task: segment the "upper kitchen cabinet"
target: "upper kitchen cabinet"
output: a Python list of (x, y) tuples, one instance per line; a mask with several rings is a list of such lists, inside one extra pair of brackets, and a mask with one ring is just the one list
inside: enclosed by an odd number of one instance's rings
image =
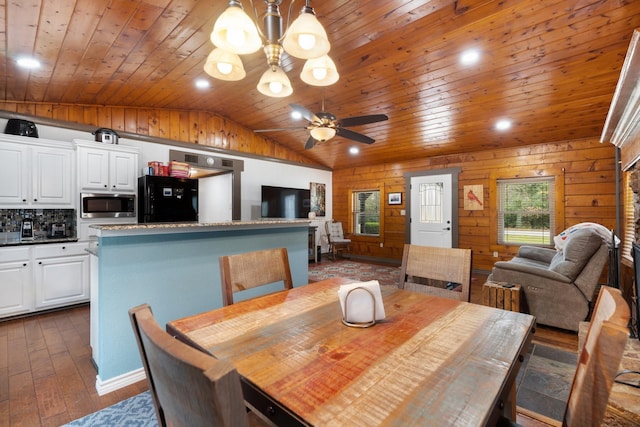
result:
[(133, 147), (129, 147), (76, 140), (78, 165), (79, 186), (81, 191), (102, 192), (135, 193), (137, 189), (138, 150)]
[(73, 151), (71, 143), (56, 141), (44, 140), (18, 136), (2, 135), (0, 139), (0, 206), (27, 208), (31, 207), (46, 208), (72, 207), (72, 178), (74, 174)]

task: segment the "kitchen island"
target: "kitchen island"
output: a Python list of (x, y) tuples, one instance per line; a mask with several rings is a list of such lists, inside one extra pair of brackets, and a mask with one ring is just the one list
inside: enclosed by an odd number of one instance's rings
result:
[[(144, 372), (128, 316), (128, 309), (142, 303), (149, 303), (158, 322), (163, 326), (169, 321), (223, 306), (218, 257), (225, 255), (278, 247), (287, 247), (294, 286), (308, 284), (308, 220), (259, 220), (254, 221), (234, 221), (215, 223), (175, 223), (96, 225), (98, 239), (91, 247), (91, 342), (93, 360), (97, 368), (96, 391), (101, 395), (144, 379)], [(238, 301), (280, 289), (281, 285), (275, 284), (238, 293)]]

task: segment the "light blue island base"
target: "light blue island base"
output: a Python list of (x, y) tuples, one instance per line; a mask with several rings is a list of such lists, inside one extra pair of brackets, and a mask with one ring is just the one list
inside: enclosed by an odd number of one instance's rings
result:
[[(308, 221), (288, 221), (256, 221), (207, 224), (116, 225), (98, 226), (98, 247), (91, 258), (91, 343), (93, 359), (98, 371), (95, 390), (101, 395), (144, 379), (144, 372), (128, 315), (129, 308), (144, 303), (149, 303), (158, 322), (163, 327), (169, 321), (223, 306), (219, 264), (219, 256), (270, 248), (287, 247), (294, 286), (308, 284)], [(282, 289), (279, 283), (237, 294), (238, 301)]]

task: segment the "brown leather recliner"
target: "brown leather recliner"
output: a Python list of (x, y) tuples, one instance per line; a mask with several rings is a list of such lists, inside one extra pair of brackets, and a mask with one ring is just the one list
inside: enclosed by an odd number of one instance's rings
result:
[(608, 260), (609, 246), (600, 234), (589, 228), (585, 228), (576, 231), (568, 237), (562, 250), (557, 251), (551, 249), (522, 245), (516, 257), (508, 261), (500, 261), (495, 263), (488, 280), (498, 282), (506, 282), (521, 285), (531, 314), (536, 317), (537, 323), (569, 330), (577, 331), (580, 322), (588, 317), (590, 310), (590, 304), (594, 301), (596, 288), (604, 267)]

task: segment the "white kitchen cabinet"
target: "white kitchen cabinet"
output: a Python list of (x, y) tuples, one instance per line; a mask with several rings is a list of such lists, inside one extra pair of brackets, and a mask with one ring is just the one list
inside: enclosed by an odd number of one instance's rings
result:
[(35, 308), (40, 309), (66, 305), (89, 301), (89, 255), (85, 250), (88, 246), (87, 242), (40, 245), (34, 248)]
[(31, 265), (30, 252), (29, 248), (20, 248), (11, 247), (7, 248), (0, 248), (0, 317), (3, 317), (25, 313), (31, 311), (34, 305), (33, 300), (33, 289), (31, 277)]
[(20, 137), (26, 140), (16, 142), (14, 137), (4, 135), (0, 139), (0, 205), (6, 205), (24, 208), (32, 207), (43, 208), (51, 208), (70, 207), (73, 203), (72, 197), (73, 157), (73, 152), (69, 143), (41, 140), (31, 142), (32, 138)]
[(96, 143), (81, 143), (76, 141), (78, 156), (79, 184), (81, 191), (96, 192), (122, 192), (129, 193), (137, 191), (137, 164), (138, 154), (137, 149), (130, 147), (124, 147), (116, 145), (100, 145)]

